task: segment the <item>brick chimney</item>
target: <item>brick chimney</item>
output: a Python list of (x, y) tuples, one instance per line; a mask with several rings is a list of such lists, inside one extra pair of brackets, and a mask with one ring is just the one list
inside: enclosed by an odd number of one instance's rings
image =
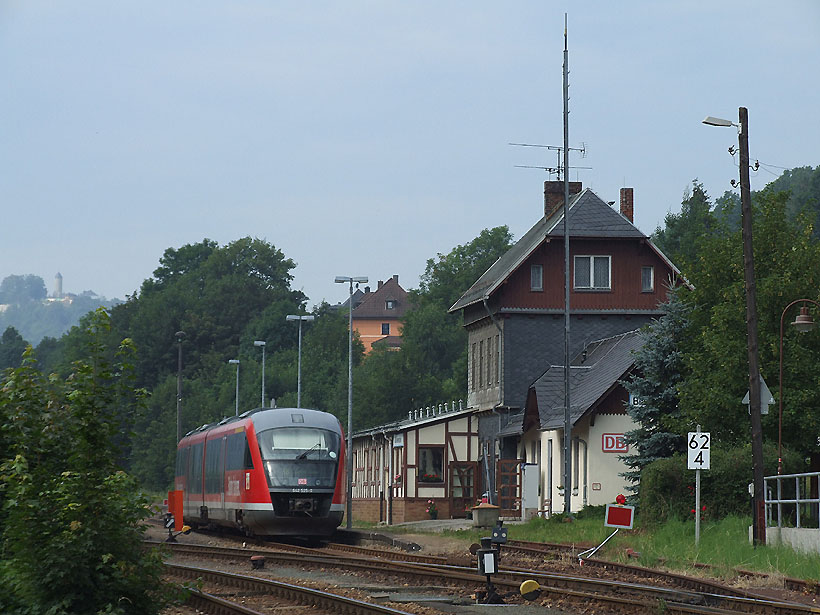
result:
[(634, 211), (633, 188), (620, 188), (620, 213), (631, 222), (634, 222)]
[[(564, 181), (544, 181), (544, 211), (545, 217), (549, 217), (559, 208), (563, 205), (564, 197)], [(569, 191), (570, 197), (581, 192), (582, 188), (582, 182), (569, 182)]]

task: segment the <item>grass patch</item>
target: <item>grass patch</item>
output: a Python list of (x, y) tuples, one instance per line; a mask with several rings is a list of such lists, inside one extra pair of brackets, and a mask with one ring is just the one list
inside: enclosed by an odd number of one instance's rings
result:
[[(729, 579), (737, 576), (734, 570), (740, 568), (770, 574), (775, 580), (785, 576), (820, 581), (820, 555), (799, 553), (786, 546), (775, 547), (767, 546), (755, 548), (748, 542), (748, 530), (751, 520), (747, 517), (730, 516), (721, 520), (702, 523), (700, 544), (696, 547), (694, 543), (694, 520), (671, 520), (664, 524), (650, 528), (642, 528), (638, 519), (634, 530), (622, 530), (595, 555), (600, 558), (631, 563), (643, 566), (669, 569), (683, 573)], [(555, 515), (549, 519), (536, 518), (524, 524), (507, 524), (508, 539), (549, 543), (571, 544), (581, 546), (598, 546), (615, 530), (603, 526), (603, 511), (590, 510), (577, 515), (572, 522), (565, 521), (563, 515)], [(449, 537), (464, 540), (466, 545), (479, 542), (481, 537), (490, 536), (490, 529), (477, 528), (442, 532)], [(716, 568), (708, 571), (693, 567), (695, 563), (708, 564)], [(628, 548), (640, 553), (639, 559), (629, 559), (626, 553)], [(400, 525), (389, 528), (390, 533), (403, 533)], [(407, 532), (425, 533), (417, 526)]]

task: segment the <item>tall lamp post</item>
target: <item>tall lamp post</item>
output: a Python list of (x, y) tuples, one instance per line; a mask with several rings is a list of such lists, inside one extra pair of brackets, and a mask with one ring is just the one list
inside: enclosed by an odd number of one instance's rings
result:
[(228, 361), (229, 364), (236, 364), (236, 393), (235, 397), (236, 401), (235, 402), (236, 406), (235, 415), (238, 416), (239, 402), (239, 371), (240, 361), (237, 359), (233, 359)]
[(176, 422), (177, 442), (181, 441), (181, 411), (182, 389), (182, 345), (185, 335), (184, 331), (179, 330), (175, 334), (176, 339), (178, 346), (178, 363), (177, 386), (176, 415)]
[(346, 459), (347, 492), (346, 513), (346, 529), (352, 529), (352, 454), (352, 400), (353, 396), (352, 377), (352, 315), (353, 307), (352, 303), (353, 287), (353, 283), (368, 283), (368, 277), (335, 276), (335, 283), (349, 283), (349, 342), (348, 347), (349, 363), (348, 378), (349, 382), (348, 387), (348, 411), (347, 434)]
[(254, 346), (262, 348), (262, 364), (261, 387), (261, 407), (264, 408), (265, 406), (265, 352), (266, 342), (264, 341), (256, 340), (253, 342)]
[(302, 321), (313, 321), (315, 317), (312, 315), (286, 315), (286, 321), (299, 321), (298, 338), (298, 356), (297, 379), (297, 408), (301, 408), (301, 357), (302, 335)]
[(752, 231), (752, 217), (749, 166), (748, 123), (748, 110), (744, 107), (739, 107), (739, 125), (724, 119), (708, 116), (703, 120), (704, 124), (723, 127), (734, 126), (738, 128), (740, 190), (741, 194), (742, 229), (746, 299), (747, 349), (749, 369), (749, 390), (754, 486), (754, 545), (766, 544), (766, 534), (762, 433), (760, 381), (758, 347), (756, 302), (756, 288), (754, 270)]
[[(799, 299), (792, 302), (785, 307), (781, 315), (780, 324), (779, 353), (779, 409), (778, 432), (778, 465), (777, 469), (778, 475), (782, 473), (782, 427), (783, 405), (783, 350), (784, 328), (784, 321), (786, 313), (792, 306), (798, 303), (811, 303), (820, 309), (820, 303), (810, 299)], [(808, 312), (808, 308), (804, 305), (802, 305), (799, 314), (791, 324), (801, 333), (805, 333), (813, 329), (815, 324)]]

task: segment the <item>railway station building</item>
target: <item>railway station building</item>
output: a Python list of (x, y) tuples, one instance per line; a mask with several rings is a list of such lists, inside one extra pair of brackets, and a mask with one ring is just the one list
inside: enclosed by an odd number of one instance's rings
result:
[[(457, 408), (420, 416), (417, 410), (407, 420), (354, 434), (354, 513), (358, 518), (395, 523), (426, 518), (427, 499), (436, 501), (439, 516), (459, 517), (485, 492), (507, 519), (562, 511), (564, 489), (570, 489), (572, 510), (610, 502), (628, 486), (620, 475), (627, 469), (619, 457), (628, 452), (622, 436), (636, 427), (625, 410), (630, 398), (622, 383), (633, 370), (632, 353), (640, 344), (639, 328), (662, 315), (669, 288), (687, 283), (673, 263), (633, 224), (633, 188), (621, 188), (619, 208), (576, 182), (571, 182), (567, 222), (570, 241), (570, 380), (572, 485), (563, 486), (564, 372), (564, 227), (563, 182), (544, 182), (544, 215), (458, 299), (449, 312), (461, 312), (468, 335), (467, 400)], [(431, 474), (439, 480), (426, 483), (425, 474)]]

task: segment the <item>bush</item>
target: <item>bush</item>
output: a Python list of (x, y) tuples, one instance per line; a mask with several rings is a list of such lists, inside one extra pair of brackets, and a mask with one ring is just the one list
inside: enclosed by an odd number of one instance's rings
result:
[(118, 468), (119, 448), (116, 443), (121, 427), (116, 410), (133, 410), (139, 403), (139, 393), (131, 386), (129, 357), (132, 353), (130, 342), (124, 341), (114, 363), (102, 354), (98, 336), (108, 331), (106, 314), (98, 313), (94, 318), (88, 361), (77, 361), (69, 379), (48, 378), (38, 371), (28, 348), (22, 367), (6, 372), (0, 384), (0, 500), (0, 588), (0, 612), (57, 615), (141, 615), (159, 612), (171, 596), (161, 581), (162, 563), (158, 552), (143, 550), (144, 519), (150, 515), (147, 498), (138, 492), (135, 480)]
[[(706, 507), (701, 512), (703, 517), (718, 519), (731, 515), (750, 515), (751, 507), (748, 486), (753, 480), (751, 444), (725, 449), (718, 444), (711, 450), (711, 469), (701, 471), (701, 505)], [(679, 454), (669, 458), (658, 460), (646, 466), (641, 475), (640, 501), (639, 505), (642, 522), (646, 524), (662, 523), (671, 518), (684, 519), (693, 517), (695, 500), (695, 471), (686, 469), (687, 457)], [(764, 475), (776, 474), (777, 464), (777, 446), (766, 442), (764, 446)], [(790, 468), (802, 468), (805, 464), (797, 455), (784, 450), (784, 462)]]

